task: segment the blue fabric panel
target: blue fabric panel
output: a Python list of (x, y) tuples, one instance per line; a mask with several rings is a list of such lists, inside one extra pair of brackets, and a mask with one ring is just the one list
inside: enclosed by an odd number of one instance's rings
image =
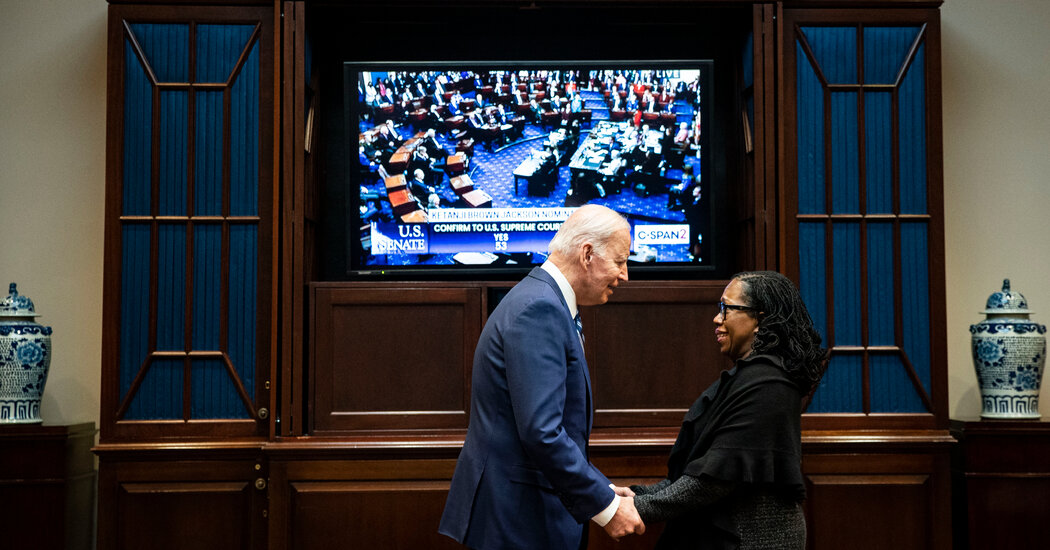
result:
[(220, 333), (222, 298), (221, 262), (222, 244), (222, 228), (218, 225), (205, 225), (201, 224), (194, 227), (193, 297), (192, 349), (198, 351), (218, 351), (220, 347)]
[(195, 177), (194, 216), (218, 216), (222, 214), (223, 198), (223, 127), (224, 123), (223, 104), (223, 91), (197, 91), (195, 97), (196, 101), (195, 124)]
[(132, 383), (149, 352), (150, 288), (151, 271), (150, 260), (150, 244), (151, 230), (149, 224), (127, 224), (122, 227), (121, 297), (120, 308), (119, 375), (121, 400), (127, 395)]
[(821, 334), (823, 341), (827, 343), (827, 317), (825, 224), (821, 222), (805, 222), (799, 224), (800, 294), (811, 316), (817, 331)]
[(234, 216), (253, 216), (258, 214), (259, 168), (260, 163), (259, 92), (259, 44), (256, 43), (230, 91), (230, 213)]
[[(230, 231), (229, 290), (228, 354), (244, 386), (250, 395), (254, 395), (254, 378), (256, 366), (256, 354), (258, 266), (258, 227), (254, 225), (232, 225)], [(242, 408), (235, 416), (240, 417), (246, 414)]]
[(825, 170), (824, 89), (802, 50), (801, 46), (797, 46), (797, 154), (798, 176), (798, 209), (800, 214), (826, 214), (825, 184), (826, 174)]
[(123, 144), (122, 215), (145, 216), (151, 214), (152, 131), (152, 96), (153, 88), (142, 65), (132, 49), (130, 41), (125, 41), (124, 133)]
[(893, 225), (889, 222), (869, 222), (867, 226), (868, 324), (868, 344), (874, 346), (887, 346), (896, 345), (894, 333), (895, 323), (894, 299), (894, 258)]
[(194, 419), (238, 418), (247, 418), (245, 407), (236, 390), (235, 385), (231, 379), (222, 361), (217, 359), (193, 360), (192, 365), (192, 393), (191, 414)]
[(178, 24), (133, 23), (129, 25), (143, 51), (147, 62), (152, 69), (159, 83), (189, 83), (189, 25), (184, 23)]
[(165, 91), (160, 93), (159, 179), (158, 214), (162, 216), (187, 215), (187, 153), (188, 91)]
[(185, 351), (186, 299), (186, 260), (187, 256), (186, 229), (185, 225), (162, 224), (159, 228), (159, 247), (157, 271), (157, 349), (161, 351)]
[(916, 392), (909, 378), (899, 355), (895, 354), (873, 354), (869, 360), (870, 384), (871, 396), (870, 400), (872, 413), (912, 413), (927, 412), (920, 397)]
[(807, 411), (813, 413), (856, 413), (863, 412), (863, 376), (861, 359), (860, 355), (846, 354), (833, 354), (830, 361), (829, 366), (819, 386)]
[(196, 52), (197, 74), (197, 82), (206, 83), (223, 83), (229, 80), (240, 56), (245, 49), (255, 27), (254, 25), (229, 25), (201, 24), (196, 27), (197, 48)]
[(927, 199), (926, 159), (927, 153), (925, 95), (924, 44), (918, 48), (915, 60), (910, 67), (899, 89), (898, 102), (899, 108), (900, 206), (902, 214), (927, 214)]
[(304, 75), (304, 79), (306, 83), (310, 83), (312, 79), (312, 72), (314, 55), (313, 54), (313, 40), (308, 30), (306, 39), (304, 41), (304, 56), (305, 60)]
[(905, 63), (909, 49), (916, 38), (920, 29), (919, 27), (874, 27), (870, 26), (863, 29), (864, 50), (864, 80), (866, 84), (894, 84), (898, 73)]
[(832, 119), (831, 123), (832, 167), (832, 214), (852, 214), (859, 213), (859, 165), (858, 108), (856, 92), (837, 92), (831, 94)]
[(865, 131), (865, 168), (866, 206), (864, 214), (893, 214), (893, 206), (892, 110), (892, 95), (886, 92), (865, 92), (864, 97)]
[(857, 27), (802, 27), (802, 31), (813, 52), (815, 58), (829, 84), (858, 84), (857, 55)]
[(836, 223), (832, 228), (833, 256), (833, 300), (835, 331), (834, 342), (829, 343), (838, 346), (858, 346), (863, 344), (862, 333), (860, 269), (861, 269), (860, 246), (860, 223), (848, 223)]
[(925, 389), (929, 393), (931, 388), (930, 373), (931, 351), (930, 326), (930, 293), (928, 273), (929, 260), (927, 226), (927, 222), (909, 222), (901, 224), (901, 251), (902, 293), (905, 298), (902, 305), (903, 323), (903, 348)]
[(181, 359), (161, 359), (153, 361), (129, 407), (126, 418), (130, 420), (159, 419), (179, 419), (183, 417), (182, 410), (183, 369), (184, 363)]
[(744, 44), (742, 56), (743, 64), (743, 69), (742, 73), (743, 79), (743, 83), (745, 88), (752, 86), (754, 82), (754, 76), (753, 72), (754, 64), (754, 58), (753, 33), (749, 32), (746, 37)]

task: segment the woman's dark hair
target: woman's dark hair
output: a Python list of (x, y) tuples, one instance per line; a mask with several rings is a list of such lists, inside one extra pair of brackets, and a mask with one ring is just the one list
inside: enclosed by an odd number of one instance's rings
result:
[(758, 330), (752, 342), (752, 353), (776, 355), (782, 359), (788, 376), (809, 396), (816, 389), (827, 367), (829, 351), (821, 347), (821, 336), (813, 327), (812, 320), (798, 290), (792, 281), (780, 273), (772, 271), (741, 272), (733, 277), (742, 283), (743, 296), (752, 309), (748, 313), (758, 319)]

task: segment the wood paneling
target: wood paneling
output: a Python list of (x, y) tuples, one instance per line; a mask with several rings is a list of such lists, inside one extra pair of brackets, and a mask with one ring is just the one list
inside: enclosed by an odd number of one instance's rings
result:
[(1044, 546), (1050, 536), (1050, 421), (1000, 420), (971, 420), (952, 421), (952, 432), (960, 441), (952, 460), (954, 531), (958, 549), (1004, 548), (1034, 548)]
[(164, 448), (99, 448), (100, 458), (98, 545), (100, 549), (129, 550), (145, 548), (179, 550), (190, 548), (204, 550), (258, 550), (266, 547), (266, 470), (257, 447), (247, 446), (239, 450), (207, 448), (169, 450)]
[(90, 452), (96, 432), (93, 422), (67, 426), (21, 425), (0, 425), (0, 500), (4, 508), (0, 516), (0, 535), (6, 548), (31, 548), (41, 550), (91, 550), (91, 520), (95, 495), (95, 475), (93, 459)]
[(592, 375), (592, 388), (596, 410), (594, 427), (643, 426), (678, 426), (686, 410), (728, 364), (718, 351), (712, 319), (726, 281), (702, 281), (690, 283), (668, 283), (642, 282), (623, 285), (605, 305), (583, 309), (587, 356)]
[(951, 547), (950, 518), (950, 481), (947, 470), (951, 443), (944, 433), (930, 432), (927, 436), (905, 441), (896, 440), (892, 434), (885, 434), (881, 442), (875, 439), (859, 444), (844, 436), (838, 443), (825, 441), (816, 444), (816, 452), (804, 441), (803, 471), (807, 487), (805, 510), (808, 522), (808, 547), (814, 549), (880, 549), (885, 548), (922, 550), (937, 549), (946, 550)]
[[(476, 283), (420, 283), (399, 286), (349, 282), (317, 284), (312, 289), (311, 341), (312, 434), (364, 432), (368, 430), (465, 429), (468, 423), (470, 378), (474, 351), (485, 316), (487, 285)], [(728, 364), (718, 351), (711, 322), (726, 281), (699, 281), (691, 282), (643, 282), (622, 284), (607, 305), (583, 309), (583, 316), (596, 410), (595, 428), (678, 426), (686, 409)]]
[(313, 432), (395, 429), (466, 429), (469, 407), (470, 367), (476, 342), (480, 334), (482, 314), (481, 292), (477, 285), (455, 286), (421, 285), (417, 288), (349, 284), (315, 287), (313, 292), (312, 343)]

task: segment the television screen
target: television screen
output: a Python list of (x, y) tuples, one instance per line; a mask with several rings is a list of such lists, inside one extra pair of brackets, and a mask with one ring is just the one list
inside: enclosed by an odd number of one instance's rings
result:
[(603, 204), (623, 214), (632, 226), (631, 269), (713, 269), (711, 218), (712, 199), (707, 124), (711, 111), (712, 61), (505, 63), (344, 63), (347, 136), (358, 135), (356, 156), (348, 150), (347, 270), (352, 275), (521, 271), (545, 261), (549, 240), (575, 208), (587, 203)]

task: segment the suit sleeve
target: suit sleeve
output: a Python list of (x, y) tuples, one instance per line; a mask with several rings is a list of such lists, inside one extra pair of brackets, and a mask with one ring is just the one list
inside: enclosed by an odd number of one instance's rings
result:
[(568, 331), (562, 304), (537, 299), (526, 306), (509, 324), (503, 337), (508, 387), (517, 430), (526, 454), (542, 472), (572, 516), (582, 524), (608, 506), (615, 496), (609, 485), (609, 480), (587, 461), (584, 451), (565, 430), (566, 399), (581, 399), (579, 395), (567, 396), (567, 356), (577, 334)]

